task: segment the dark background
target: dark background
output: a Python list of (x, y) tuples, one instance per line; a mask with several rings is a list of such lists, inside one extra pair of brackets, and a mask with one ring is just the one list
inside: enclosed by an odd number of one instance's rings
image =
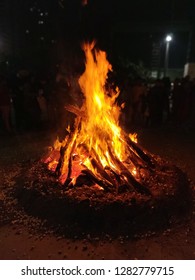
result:
[(54, 69), (56, 64), (64, 61), (73, 65), (78, 57), (82, 57), (82, 53), (80, 49), (81, 42), (85, 40), (96, 40), (99, 47), (105, 49), (113, 63), (117, 61), (121, 57), (135, 63), (143, 62), (146, 67), (152, 68), (152, 52), (154, 43), (159, 46), (161, 65), (162, 67), (165, 47), (164, 37), (168, 33), (173, 33), (173, 39), (170, 50), (170, 68), (182, 68), (189, 58), (189, 38), (194, 25), (195, 1), (191, 0), (186, 1), (182, 0), (151, 0), (145, 1), (141, 0), (133, 1), (122, 0), (118, 1), (104, 0), (41, 0), (37, 1), (29, 0), (1, 0), (0, 5), (1, 21), (0, 19), (1, 49), (1, 62), (12, 67), (28, 67), (37, 69)]

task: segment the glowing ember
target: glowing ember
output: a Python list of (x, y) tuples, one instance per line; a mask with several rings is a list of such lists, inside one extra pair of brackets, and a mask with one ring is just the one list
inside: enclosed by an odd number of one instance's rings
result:
[(85, 99), (83, 106), (80, 108), (73, 106), (67, 106), (66, 109), (76, 114), (74, 131), (69, 131), (69, 135), (65, 138), (63, 142), (55, 141), (53, 150), (44, 162), (49, 164), (48, 168), (53, 171), (59, 176), (59, 180), (62, 184), (69, 185), (73, 185), (78, 184), (78, 178), (81, 176), (89, 176), (93, 183), (103, 186), (104, 189), (111, 189), (122, 185), (133, 186), (140, 190), (145, 190), (142, 185), (139, 169), (153, 164), (149, 156), (137, 146), (137, 134), (126, 135), (121, 129), (119, 125), (120, 108), (116, 103), (116, 99), (119, 94), (119, 90), (111, 91), (106, 91), (105, 86), (108, 72), (113, 69), (106, 58), (106, 53), (102, 51), (98, 51), (94, 49), (94, 43), (91, 44), (85, 44), (83, 48), (86, 58), (86, 68), (84, 73), (79, 79), (79, 84)]

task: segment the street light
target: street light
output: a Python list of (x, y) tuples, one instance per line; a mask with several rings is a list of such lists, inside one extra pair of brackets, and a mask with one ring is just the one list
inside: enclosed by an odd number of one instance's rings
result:
[(172, 35), (167, 35), (165, 39), (166, 43), (165, 55), (164, 68), (164, 77), (166, 77), (168, 68), (169, 56), (169, 49), (170, 43), (172, 40)]

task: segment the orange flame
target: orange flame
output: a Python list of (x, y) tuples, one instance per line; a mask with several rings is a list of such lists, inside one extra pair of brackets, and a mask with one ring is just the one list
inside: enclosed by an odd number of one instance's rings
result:
[[(136, 169), (132, 162), (128, 160), (130, 156), (130, 152), (127, 144), (123, 137), (121, 129), (119, 125), (120, 108), (116, 103), (116, 99), (119, 94), (119, 90), (106, 92), (105, 86), (108, 72), (112, 70), (112, 67), (106, 58), (106, 53), (103, 51), (98, 51), (94, 49), (95, 43), (84, 43), (83, 48), (86, 58), (85, 71), (79, 79), (79, 84), (85, 98), (85, 101), (81, 109), (82, 115), (76, 117), (75, 130), (70, 136), (69, 140), (65, 139), (61, 144), (58, 140), (55, 143), (55, 148), (59, 151), (61, 147), (65, 148), (62, 164), (60, 172), (61, 176), (60, 180), (63, 182), (66, 178), (69, 171), (70, 158), (73, 154), (77, 157), (76, 164), (76, 169), (88, 168), (97, 178), (99, 177), (98, 170), (98, 165), (103, 171), (107, 168), (119, 173), (120, 171), (117, 162), (121, 162), (129, 170), (131, 170), (132, 175), (136, 175)], [(77, 174), (74, 169), (71, 175), (72, 181), (74, 183)], [(136, 143), (136, 135), (129, 135), (129, 138)], [(49, 164), (51, 169), (56, 164), (56, 160), (55, 160)], [(97, 164), (94, 164), (94, 159)], [(68, 140), (68, 146), (66, 144)]]

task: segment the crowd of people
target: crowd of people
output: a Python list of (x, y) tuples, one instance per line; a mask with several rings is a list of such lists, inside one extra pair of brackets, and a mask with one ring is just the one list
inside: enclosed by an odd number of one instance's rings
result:
[(2, 131), (7, 134), (20, 133), (31, 130), (38, 130), (50, 128), (57, 129), (65, 127), (74, 122), (74, 116), (65, 109), (65, 105), (70, 104), (76, 104), (80, 107), (82, 98), (77, 97), (81, 94), (78, 83), (78, 73), (65, 74), (59, 73), (53, 77), (36, 78), (27, 71), (23, 70), (18, 72), (18, 74), (10, 79), (6, 79), (2, 75), (0, 78), (0, 132)]
[[(48, 128), (60, 129), (62, 127), (66, 127), (74, 122), (74, 115), (65, 109), (66, 104), (82, 105), (83, 97), (78, 84), (79, 73), (58, 73), (53, 77), (36, 78), (27, 71), (25, 70), (19, 72), (13, 79), (6, 79), (2, 75), (0, 78), (0, 130), (8, 134), (19, 133), (24, 131)], [(126, 105), (122, 107), (121, 121), (121, 125), (129, 128), (134, 127), (148, 127), (152, 126), (159, 127), (167, 123), (179, 126), (195, 127), (195, 79), (192, 80), (188, 77), (180, 79), (176, 79), (172, 84), (169, 78), (157, 79), (152, 83), (148, 83), (140, 78), (132, 80), (126, 79), (120, 84), (120, 92), (118, 102)]]
[(147, 83), (141, 79), (137, 79), (132, 81), (125, 81), (122, 92), (121, 102), (125, 101), (126, 105), (123, 110), (124, 112), (123, 123), (129, 127), (134, 126), (155, 127), (159, 127), (163, 125), (170, 124), (179, 127), (186, 127), (190, 128), (195, 126), (195, 79), (190, 80), (190, 77), (186, 76), (185, 78), (176, 79), (172, 83), (169, 78), (157, 79), (151, 83)]

